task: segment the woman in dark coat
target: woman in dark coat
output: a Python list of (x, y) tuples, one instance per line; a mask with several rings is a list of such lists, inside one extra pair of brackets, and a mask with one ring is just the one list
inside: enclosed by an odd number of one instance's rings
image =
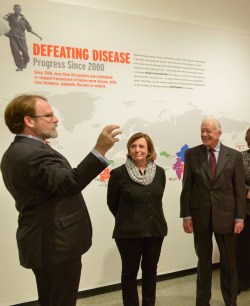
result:
[[(240, 234), (238, 238), (237, 249), (237, 258), (238, 280), (238, 293), (250, 289), (250, 149), (246, 151), (242, 152), (243, 160), (245, 175), (246, 197), (246, 203), (247, 213), (246, 218), (244, 224), (244, 230)], [(249, 148), (250, 148), (250, 127), (246, 133), (245, 139)]]
[(142, 277), (142, 306), (151, 306), (155, 305), (157, 267), (159, 259), (163, 240), (167, 233), (167, 225), (163, 214), (162, 201), (166, 180), (164, 169), (156, 165), (154, 162), (156, 155), (152, 141), (147, 134), (137, 133), (130, 138), (127, 144), (127, 150), (128, 150), (126, 163), (112, 171), (108, 187), (108, 193), (107, 200), (109, 208), (115, 218), (115, 225), (113, 235), (120, 253), (122, 262), (122, 277), (121, 275), (123, 302), (125, 306), (139, 306), (139, 301), (137, 287), (137, 275), (141, 261)]

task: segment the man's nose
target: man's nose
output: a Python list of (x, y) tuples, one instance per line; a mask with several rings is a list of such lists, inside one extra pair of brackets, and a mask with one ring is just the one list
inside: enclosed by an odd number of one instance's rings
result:
[(59, 119), (55, 116), (53, 116), (53, 122), (55, 123), (59, 122)]

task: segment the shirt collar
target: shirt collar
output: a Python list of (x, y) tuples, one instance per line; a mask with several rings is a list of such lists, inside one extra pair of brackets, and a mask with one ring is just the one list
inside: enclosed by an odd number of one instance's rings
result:
[(214, 149), (216, 151), (220, 151), (220, 147), (221, 145), (220, 140), (217, 145)]
[(20, 134), (16, 134), (16, 136), (24, 137), (29, 138), (40, 141), (40, 142), (44, 143), (46, 142), (42, 139), (38, 137), (32, 135)]
[[(219, 152), (220, 151), (220, 147), (221, 145), (220, 141), (219, 141), (216, 147), (213, 148), (215, 152)], [(210, 152), (208, 148), (207, 150), (209, 152)]]

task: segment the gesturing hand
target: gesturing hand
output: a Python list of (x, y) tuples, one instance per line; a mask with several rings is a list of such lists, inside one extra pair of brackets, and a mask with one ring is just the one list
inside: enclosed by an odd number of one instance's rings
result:
[(94, 148), (97, 151), (102, 155), (104, 156), (109, 149), (112, 148), (115, 143), (115, 142), (119, 141), (119, 139), (115, 137), (123, 132), (119, 131), (121, 130), (115, 131), (114, 130), (119, 128), (119, 126), (117, 125), (109, 125), (105, 127), (99, 136), (96, 144)]

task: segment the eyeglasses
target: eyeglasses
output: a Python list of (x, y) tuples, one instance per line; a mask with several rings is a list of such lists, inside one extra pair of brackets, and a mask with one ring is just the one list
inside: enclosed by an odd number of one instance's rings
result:
[(52, 120), (55, 116), (52, 112), (52, 114), (40, 115), (27, 115), (34, 118), (46, 118), (44, 119), (48, 122), (52, 122)]
[(39, 117), (52, 118), (54, 117), (54, 114), (48, 114), (46, 115), (28, 115), (31, 117)]

